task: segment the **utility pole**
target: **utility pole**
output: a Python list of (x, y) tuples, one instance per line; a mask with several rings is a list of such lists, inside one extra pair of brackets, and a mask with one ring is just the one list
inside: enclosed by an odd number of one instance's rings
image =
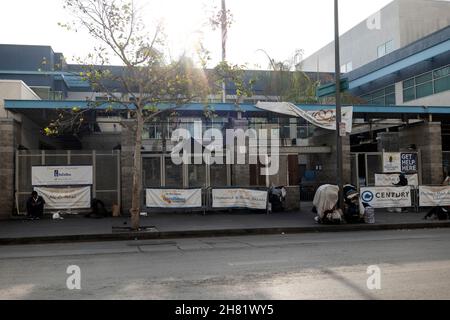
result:
[[(221, 21), (222, 41), (222, 62), (226, 62), (226, 52), (227, 34), (228, 22), (226, 6), (226, 1), (222, 0), (222, 8)], [(222, 83), (222, 102), (226, 104), (226, 86), (225, 79)]]
[(339, 187), (339, 208), (343, 210), (343, 167), (342, 148), (341, 125), (342, 120), (341, 95), (341, 90), (340, 83), (341, 79), (340, 74), (340, 59), (339, 26), (339, 7), (338, 0), (334, 0), (334, 9), (335, 31), (335, 69), (336, 91), (336, 142), (337, 164), (337, 184)]

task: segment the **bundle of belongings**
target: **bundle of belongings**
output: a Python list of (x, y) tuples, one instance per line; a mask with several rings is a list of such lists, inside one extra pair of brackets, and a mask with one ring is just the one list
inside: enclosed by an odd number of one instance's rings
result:
[(360, 201), (359, 193), (354, 185), (347, 184), (343, 187), (345, 208), (344, 209), (344, 217), (347, 223), (364, 223), (365, 206)]
[(334, 185), (327, 185), (329, 184), (320, 186), (316, 192), (313, 202), (313, 212), (317, 214), (315, 221), (322, 224), (340, 224), (344, 222), (349, 223), (364, 223), (364, 216), (366, 209), (360, 200), (359, 194), (356, 187), (352, 185), (345, 185), (343, 190), (344, 194), (344, 211), (337, 208), (339, 195), (339, 187)]
[(330, 185), (326, 184), (319, 187), (314, 197), (313, 202), (313, 212), (317, 214), (315, 218), (315, 222), (322, 224), (339, 224), (343, 222), (343, 215), (342, 211), (336, 208), (338, 202), (339, 194), (339, 187), (334, 185)]

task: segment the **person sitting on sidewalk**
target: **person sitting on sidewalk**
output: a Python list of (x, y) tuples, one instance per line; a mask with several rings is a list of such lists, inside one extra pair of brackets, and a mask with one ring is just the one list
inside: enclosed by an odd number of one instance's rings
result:
[(27, 217), (31, 218), (33, 220), (39, 219), (43, 217), (45, 201), (40, 195), (39, 197), (37, 191), (33, 191), (30, 198), (27, 201)]
[[(427, 220), (429, 218), (436, 218), (439, 220), (445, 220), (450, 219), (450, 207), (448, 206), (437, 206), (433, 208), (424, 216), (423, 220)], [(449, 186), (450, 184), (450, 177), (448, 172), (444, 172), (444, 176), (446, 176), (442, 184), (442, 186)]]
[[(406, 177), (405, 173), (401, 172), (399, 176), (399, 182), (393, 185), (396, 186), (403, 187), (408, 186), (408, 180)], [(396, 208), (395, 211), (399, 213), (406, 213), (408, 212), (407, 208)]]

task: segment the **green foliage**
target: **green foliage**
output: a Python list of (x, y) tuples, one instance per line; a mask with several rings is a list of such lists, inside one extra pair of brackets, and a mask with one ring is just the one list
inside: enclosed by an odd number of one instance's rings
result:
[(225, 61), (218, 64), (214, 69), (214, 73), (213, 75), (216, 86), (216, 88), (221, 88), (222, 82), (229, 83), (233, 83), (236, 91), (236, 95), (235, 104), (239, 107), (240, 102), (243, 97), (253, 97), (253, 88), (255, 83), (257, 79), (254, 78), (246, 80), (246, 66), (244, 65), (230, 64)]

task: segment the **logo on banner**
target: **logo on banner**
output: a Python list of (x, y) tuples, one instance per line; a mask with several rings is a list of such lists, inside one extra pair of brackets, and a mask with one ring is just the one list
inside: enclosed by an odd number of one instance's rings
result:
[(166, 203), (170, 205), (175, 204), (185, 204), (186, 202), (186, 198), (184, 198), (182, 194), (178, 192), (169, 192), (161, 195), (162, 200)]
[(371, 202), (374, 198), (374, 197), (373, 193), (369, 191), (365, 191), (365, 193), (364, 191), (361, 197), (364, 202)]

